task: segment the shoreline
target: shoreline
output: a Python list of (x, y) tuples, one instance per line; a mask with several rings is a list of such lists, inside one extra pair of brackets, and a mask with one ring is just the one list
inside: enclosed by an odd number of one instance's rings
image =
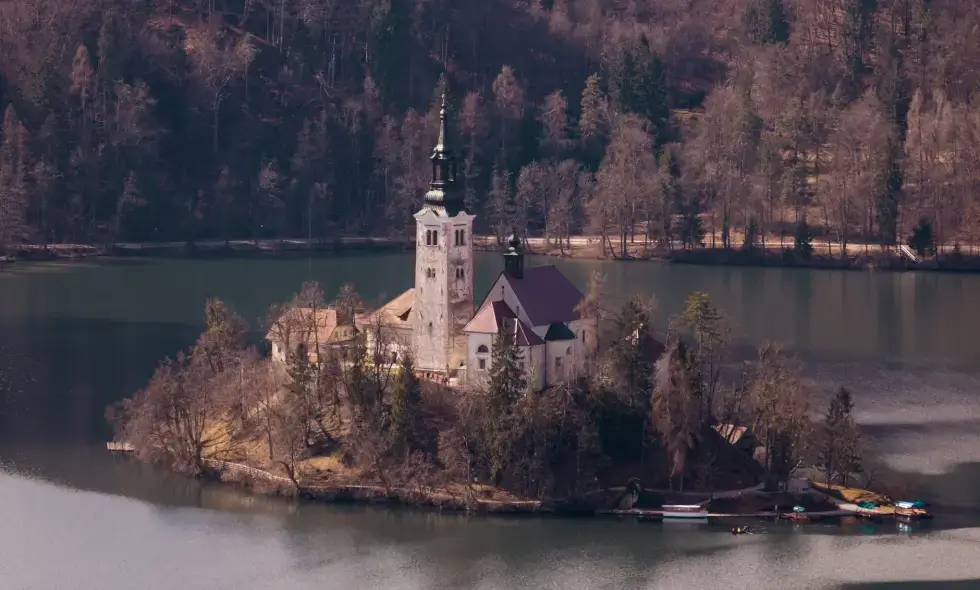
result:
[[(525, 245), (527, 255), (579, 260), (610, 261), (625, 262), (648, 261), (699, 266), (728, 266), (905, 272), (920, 271), (955, 273), (980, 273), (980, 255), (963, 253), (943, 253), (936, 258), (915, 263), (893, 251), (882, 250), (877, 246), (865, 246), (864, 253), (849, 253), (846, 258), (824, 252), (825, 245), (814, 246), (814, 254), (807, 260), (797, 260), (790, 251), (771, 246), (750, 251), (707, 247), (688, 250), (680, 249), (648, 248), (642, 244), (629, 244), (625, 259), (618, 253), (600, 252), (598, 237), (574, 236), (570, 246), (559, 247), (540, 238), (527, 238)], [(329, 240), (320, 239), (309, 241), (302, 239), (218, 240), (124, 243), (104, 245), (79, 244), (29, 245), (21, 247), (12, 255), (0, 257), (0, 270), (19, 261), (39, 261), (72, 260), (96, 257), (145, 258), (185, 258), (216, 259), (291, 254), (295, 255), (396, 252), (415, 251), (414, 239), (343, 236)], [(491, 236), (473, 236), (473, 246), (475, 251), (502, 252), (507, 247)]]
[[(663, 507), (617, 507), (618, 500), (627, 492), (626, 487), (617, 487), (589, 492), (577, 501), (571, 499), (511, 500), (495, 500), (483, 498), (466, 498), (452, 493), (444, 488), (428, 487), (417, 489), (407, 487), (353, 484), (315, 485), (297, 485), (288, 478), (247, 464), (213, 459), (204, 459), (209, 469), (196, 477), (268, 497), (288, 498), (318, 504), (350, 504), (366, 506), (381, 506), (487, 516), (549, 516), (615, 519), (633, 518), (639, 522), (658, 522), (664, 519)], [(713, 502), (736, 503), (725, 512), (710, 511), (704, 519), (768, 519), (787, 520), (785, 514), (791, 510), (782, 506), (789, 498), (795, 503), (816, 503), (818, 509), (809, 512), (815, 522), (828, 518), (883, 518), (891, 515), (850, 510), (820, 493), (765, 492), (757, 487), (752, 489), (723, 491), (714, 494), (703, 492), (680, 494), (689, 497), (680, 501), (703, 505), (707, 511)], [(106, 443), (110, 452), (131, 455), (134, 449), (128, 444)], [(666, 491), (641, 488), (641, 493), (661, 495)], [(743, 498), (748, 501), (742, 511), (738, 510)], [(763, 505), (771, 506), (775, 509), (759, 509)]]

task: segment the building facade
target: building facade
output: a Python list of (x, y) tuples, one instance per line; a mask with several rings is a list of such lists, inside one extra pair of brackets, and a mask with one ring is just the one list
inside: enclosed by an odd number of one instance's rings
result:
[(514, 234), (505, 255), (505, 269), (497, 278), (473, 319), (464, 329), (467, 339), (466, 382), (472, 386), (486, 384), (492, 369), (493, 343), (501, 332), (506, 332), (520, 350), (522, 364), (530, 389), (542, 389), (556, 383), (573, 379), (582, 374), (595, 341), (595, 322), (581, 317), (580, 308), (583, 294), (553, 265), (526, 268), (519, 238)]
[[(395, 363), (406, 353), (411, 354), (417, 371), (425, 377), (451, 384), (478, 387), (490, 378), (493, 344), (501, 332), (506, 332), (518, 346), (530, 389), (540, 389), (580, 375), (595, 344), (595, 323), (579, 314), (583, 294), (553, 265), (526, 268), (519, 238), (514, 234), (504, 255), (505, 266), (476, 311), (474, 304), (474, 268), (472, 230), (475, 217), (466, 211), (457, 178), (457, 162), (450, 143), (448, 108), (443, 94), (438, 141), (431, 154), (431, 183), (420, 210), (413, 215), (416, 222), (415, 284), (376, 311), (356, 317), (353, 335), (365, 338), (367, 351), (373, 358)], [(274, 342), (277, 354), (283, 347)]]
[(415, 366), (421, 371), (448, 374), (456, 373), (466, 361), (466, 338), (461, 331), (473, 314), (473, 276), (472, 231), (474, 217), (466, 212), (457, 181), (457, 161), (449, 142), (447, 105), (444, 92), (440, 112), (439, 138), (431, 156), (432, 174), (430, 186), (421, 209), (414, 216), (416, 223), (415, 305), (413, 311), (413, 350)]

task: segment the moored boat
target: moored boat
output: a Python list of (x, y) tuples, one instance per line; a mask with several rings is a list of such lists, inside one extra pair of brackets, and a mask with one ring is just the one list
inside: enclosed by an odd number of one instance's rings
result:
[(896, 518), (904, 520), (923, 519), (931, 518), (932, 516), (926, 508), (927, 504), (921, 501), (899, 501), (895, 503), (894, 514)]
[(662, 507), (664, 519), (689, 519), (706, 520), (709, 515), (708, 511), (702, 504), (695, 504), (693, 505), (665, 505)]
[(894, 513), (896, 518), (905, 520), (924, 519), (932, 518), (932, 515), (927, 510), (920, 508), (908, 508), (896, 507)]
[(796, 522), (810, 522), (810, 516), (805, 513), (790, 512), (788, 513), (780, 513), (780, 518)]

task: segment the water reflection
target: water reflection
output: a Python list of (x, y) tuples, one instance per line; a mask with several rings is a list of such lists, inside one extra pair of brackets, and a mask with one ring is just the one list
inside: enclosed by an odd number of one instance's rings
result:
[[(777, 340), (795, 348), (807, 361), (810, 372), (827, 389), (843, 383), (855, 389), (869, 447), (886, 457), (892, 470), (924, 473), (918, 481), (925, 497), (944, 509), (937, 521), (900, 529), (895, 523), (850, 523), (805, 526), (798, 531), (789, 523), (766, 523), (751, 537), (731, 537), (726, 526), (700, 527), (556, 519), (494, 519), (398, 510), (316, 506), (260, 497), (166, 473), (105, 452), (103, 445), (110, 433), (103, 416), (105, 405), (141, 388), (160, 359), (190, 344), (200, 329), (202, 302), (211, 295), (225, 298), (250, 322), (261, 318), (272, 303), (288, 298), (304, 280), (319, 279), (328, 295), (352, 281), (367, 299), (399, 292), (412, 281), (412, 255), (302, 259), (279, 259), (110, 261), (0, 277), (0, 466), (6, 471), (105, 496), (82, 500), (61, 489), (52, 495), (12, 483), (0, 473), (0, 496), (9, 500), (1, 515), (41, 502), (61, 503), (48, 520), (46, 505), (29, 520), (3, 519), (38, 527), (33, 551), (40, 556), (74, 516), (98, 506), (115, 524), (168, 548), (163, 554), (206, 572), (184, 586), (180, 572), (165, 572), (146, 588), (261, 587), (271, 580), (287, 587), (641, 587), (692, 587), (692, 575), (703, 569), (697, 588), (744, 576), (758, 587), (799, 587), (787, 573), (810, 567), (803, 556), (818, 554), (838, 561), (850, 551), (875, 549), (882, 542), (905, 548), (925, 537), (939, 546), (949, 528), (980, 525), (980, 517), (972, 505), (980, 495), (980, 464), (977, 449), (980, 348), (973, 345), (980, 318), (971, 298), (980, 288), (980, 276), (874, 273), (752, 268), (717, 268), (646, 263), (556, 262), (574, 282), (584, 287), (593, 269), (605, 271), (607, 307), (614, 307), (634, 293), (658, 296), (661, 322), (681, 309), (687, 292), (704, 290), (730, 315), (741, 336), (738, 349), (748, 355), (760, 341)], [(128, 554), (135, 564), (169, 563), (150, 548), (142, 554), (136, 538), (122, 542), (94, 521), (91, 533), (107, 550)], [(475, 291), (481, 298), (502, 266), (496, 254), (478, 254)], [(100, 588), (130, 588), (132, 580), (108, 574)], [(87, 541), (66, 533), (61, 552)], [(62, 587), (41, 578), (34, 587)], [(20, 542), (0, 535), (0, 544)]]

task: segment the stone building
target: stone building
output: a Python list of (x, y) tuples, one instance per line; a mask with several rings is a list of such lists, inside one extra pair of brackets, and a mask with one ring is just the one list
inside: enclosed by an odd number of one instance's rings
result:
[(431, 157), (431, 183), (421, 208), (414, 216), (416, 223), (415, 285), (376, 311), (356, 318), (357, 334), (365, 336), (368, 352), (376, 357), (380, 348), (393, 362), (409, 349), (419, 374), (454, 385), (478, 385), (486, 380), (491, 370), (493, 341), (502, 330), (515, 334), (530, 385), (539, 389), (581, 373), (589, 346), (595, 342), (595, 323), (581, 318), (577, 310), (583, 295), (554, 265), (527, 268), (516, 233), (504, 255), (505, 267), (474, 314), (472, 225), (475, 217), (465, 210), (462, 193), (457, 183), (457, 162), (450, 144), (446, 98), (443, 94), (438, 140)]
[(531, 389), (538, 389), (579, 376), (587, 360), (589, 351), (595, 341), (595, 322), (581, 317), (578, 309), (584, 295), (553, 265), (526, 267), (519, 239), (515, 233), (504, 256), (505, 267), (496, 280), (473, 318), (463, 329), (467, 339), (466, 381), (472, 385), (480, 385), (488, 379), (492, 365), (493, 342), (502, 331), (512, 334), (521, 352), (522, 364)]

